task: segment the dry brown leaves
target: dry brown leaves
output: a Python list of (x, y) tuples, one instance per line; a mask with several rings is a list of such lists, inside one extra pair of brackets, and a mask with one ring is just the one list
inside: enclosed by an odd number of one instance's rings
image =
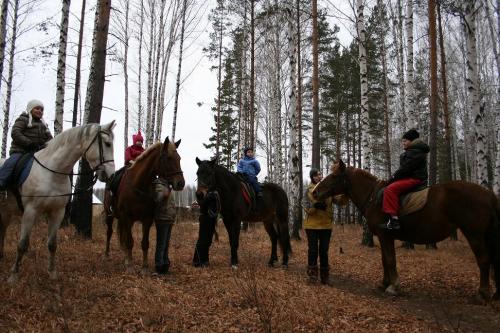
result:
[[(294, 251), (288, 270), (266, 267), (271, 247), (263, 228), (259, 225), (240, 235), (240, 269), (230, 269), (228, 239), (224, 230), (219, 228), (221, 239), (212, 246), (210, 268), (198, 269), (190, 265), (197, 234), (197, 225), (190, 222), (174, 226), (170, 255), (172, 263), (171, 273), (162, 278), (141, 275), (140, 227), (136, 224), (134, 256), (137, 274), (125, 274), (122, 262), (123, 256), (114, 236), (111, 258), (103, 258), (105, 229), (100, 223), (95, 223), (93, 241), (78, 239), (72, 228), (60, 229), (57, 265), (61, 278), (55, 282), (49, 280), (46, 271), (46, 225), (38, 223), (33, 233), (30, 250), (23, 262), (19, 282), (12, 287), (5, 282), (14, 259), (19, 225), (10, 226), (6, 242), (6, 256), (0, 263), (1, 282), (0, 287), (0, 331), (129, 332), (286, 332), (443, 332), (499, 331), (500, 323), (500, 306), (496, 304), (483, 305), (474, 300), (478, 284), (478, 270), (471, 252), (463, 238), (457, 242), (447, 241), (440, 243), (438, 251), (429, 251), (420, 246), (414, 251), (398, 249), (398, 266), (402, 283), (403, 295), (398, 297), (385, 296), (377, 287), (382, 277), (380, 249), (360, 247), (361, 229), (357, 226), (335, 227), (330, 253), (334, 287), (306, 285), (305, 271), (307, 250), (305, 240), (291, 243)], [(153, 229), (150, 247), (150, 265), (152, 265), (155, 234)], [(338, 254), (340, 245), (345, 254)]]

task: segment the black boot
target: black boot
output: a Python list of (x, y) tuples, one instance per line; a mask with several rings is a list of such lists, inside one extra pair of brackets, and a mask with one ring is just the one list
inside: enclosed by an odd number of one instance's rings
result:
[(389, 218), (387, 222), (388, 223), (380, 224), (378, 226), (383, 229), (394, 230), (399, 230), (401, 227), (397, 218), (389, 217)]
[(320, 279), (322, 284), (329, 286), (333, 285), (332, 284), (329, 277), (329, 267), (321, 267), (320, 270)]
[(307, 271), (308, 279), (308, 283), (312, 284), (316, 284), (318, 280), (318, 267), (316, 266), (308, 266)]

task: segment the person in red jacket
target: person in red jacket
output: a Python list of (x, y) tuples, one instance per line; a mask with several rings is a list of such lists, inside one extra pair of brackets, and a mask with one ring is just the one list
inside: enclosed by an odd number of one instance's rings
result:
[(134, 162), (137, 157), (145, 150), (143, 147), (143, 138), (140, 131), (138, 133), (132, 136), (133, 140), (133, 144), (125, 149), (125, 165), (129, 165)]

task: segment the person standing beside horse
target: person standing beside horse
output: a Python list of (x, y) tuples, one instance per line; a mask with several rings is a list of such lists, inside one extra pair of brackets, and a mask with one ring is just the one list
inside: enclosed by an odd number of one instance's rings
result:
[(132, 136), (133, 140), (133, 144), (125, 149), (125, 164), (126, 166), (134, 162), (137, 157), (142, 153), (144, 152), (143, 142), (143, 138), (141, 134), (140, 129), (137, 134), (133, 135)]
[(5, 191), (12, 173), (17, 163), (22, 156), (27, 153), (34, 153), (46, 146), (47, 142), (53, 138), (47, 124), (43, 118), (44, 107), (41, 101), (35, 99), (28, 102), (26, 110), (16, 119), (11, 132), (12, 141), (9, 153), (9, 157), (5, 162), (0, 169), (0, 191)]
[(243, 151), (244, 157), (239, 160), (237, 167), (237, 172), (241, 173), (245, 175), (248, 182), (254, 190), (257, 197), (262, 197), (262, 191), (257, 179), (257, 175), (258, 175), (261, 169), (259, 162), (255, 159), (254, 154), (253, 148), (249, 147), (245, 147)]
[(379, 225), (390, 230), (397, 230), (401, 228), (398, 220), (399, 206), (399, 201), (400, 195), (405, 194), (417, 186), (425, 183), (428, 177), (427, 168), (427, 155), (430, 150), (429, 146), (419, 138), (419, 132), (415, 129), (411, 129), (402, 136), (402, 144), (404, 151), (400, 156), (400, 166), (393, 176), (390, 180), (384, 191), (382, 209), (389, 217), (389, 221), (385, 224)]
[(322, 201), (317, 201), (313, 196), (313, 192), (316, 186), (322, 179), (322, 173), (313, 167), (310, 171), (310, 176), (311, 182), (307, 188), (305, 197), (306, 199), (305, 208), (307, 215), (304, 224), (304, 228), (307, 236), (308, 244), (308, 262), (307, 273), (309, 283), (316, 283), (318, 279), (318, 268), (317, 263), (319, 255), (320, 267), (319, 271), (320, 275), (320, 280), (322, 284), (330, 285), (329, 274), (329, 262), (328, 253), (332, 230), (333, 220), (332, 198), (330, 197)]
[(170, 266), (170, 262), (168, 254), (172, 228), (176, 218), (176, 212), (174, 200), (171, 194), (171, 190), (167, 182), (158, 176), (153, 182), (154, 191), (155, 211), (154, 218), (157, 236), (155, 256), (155, 270), (157, 274), (162, 275), (167, 274)]

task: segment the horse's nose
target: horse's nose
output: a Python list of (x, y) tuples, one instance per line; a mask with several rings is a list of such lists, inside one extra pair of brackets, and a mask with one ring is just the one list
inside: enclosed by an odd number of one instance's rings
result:
[(196, 191), (195, 195), (197, 199), (198, 202), (201, 202), (204, 198), (204, 192), (202, 191), (198, 191), (200, 190)]
[(185, 185), (185, 181), (182, 179), (183, 180), (179, 180), (177, 183), (177, 188), (182, 189), (183, 189)]

